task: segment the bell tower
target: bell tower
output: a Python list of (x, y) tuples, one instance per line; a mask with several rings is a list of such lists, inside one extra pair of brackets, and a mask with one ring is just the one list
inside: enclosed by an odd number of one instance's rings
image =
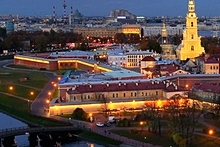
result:
[(195, 11), (195, 4), (194, 0), (189, 0), (188, 7), (188, 11), (186, 15), (186, 27), (184, 31), (183, 32), (183, 39), (181, 45), (179, 45), (178, 49), (179, 51), (177, 55), (180, 60), (185, 60), (188, 58), (193, 59), (198, 56), (205, 52), (203, 47), (201, 45), (201, 39), (198, 35), (198, 21), (197, 23), (198, 18)]

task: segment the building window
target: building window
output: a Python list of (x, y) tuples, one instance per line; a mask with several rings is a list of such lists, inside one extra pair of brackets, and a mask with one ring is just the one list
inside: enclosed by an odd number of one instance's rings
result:
[(126, 97), (126, 93), (124, 93), (124, 97)]
[(191, 35), (191, 39), (194, 39), (194, 35)]
[(156, 95), (158, 95), (158, 91), (156, 91)]
[(136, 91), (134, 94), (135, 98), (137, 95)]
[(212, 70), (212, 66), (210, 66), (211, 71)]
[(133, 97), (133, 93), (131, 93), (131, 97)]
[(116, 93), (116, 97), (118, 97), (118, 93)]
[(144, 92), (142, 92), (142, 96), (144, 96)]
[(193, 22), (191, 22), (191, 27), (193, 27)]
[(113, 92), (113, 97), (114, 99), (115, 95)]
[(191, 46), (191, 51), (194, 51), (194, 46)]

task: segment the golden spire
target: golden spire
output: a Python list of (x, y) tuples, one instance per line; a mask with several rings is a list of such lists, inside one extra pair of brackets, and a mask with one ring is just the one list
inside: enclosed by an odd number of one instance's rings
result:
[(188, 9), (189, 14), (190, 12), (192, 12), (190, 13), (195, 12), (195, 5), (194, 0), (189, 0)]
[(162, 37), (167, 37), (167, 31), (165, 23), (163, 23), (162, 30)]

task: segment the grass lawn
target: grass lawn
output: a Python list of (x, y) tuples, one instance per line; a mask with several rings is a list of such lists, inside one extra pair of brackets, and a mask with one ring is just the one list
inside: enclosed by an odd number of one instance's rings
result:
[(122, 144), (122, 142), (114, 140), (98, 134), (94, 133), (90, 131), (83, 130), (83, 131), (79, 136), (84, 139), (86, 139), (93, 142), (98, 143), (105, 145), (109, 145), (107, 144), (118, 146)]
[[(14, 84), (12, 83), (19, 84), (29, 86), (41, 89), (42, 88), (46, 85), (49, 80), (49, 78), (44, 75), (46, 74), (39, 72), (29, 72), (25, 71), (13, 70), (0, 69), (0, 80), (1, 84), (6, 84), (4, 83), (10, 84)], [(29, 79), (29, 80), (22, 82), (20, 82), (20, 78), (24, 78), (22, 77), (28, 77)], [(1, 73), (9, 73), (5, 75)]]
[[(113, 130), (110, 132), (129, 138), (140, 141), (148, 143), (155, 145), (158, 145), (166, 147), (172, 146), (176, 146), (173, 144), (172, 145), (170, 138), (164, 133), (162, 133), (162, 136), (164, 137), (160, 137), (150, 132), (143, 130), (145, 131), (140, 131), (140, 130), (135, 132), (130, 130)], [(220, 140), (208, 137), (197, 135), (195, 135), (195, 140), (194, 138), (193, 143), (191, 147), (215, 147), (220, 146)], [(218, 134), (214, 135), (217, 136), (218, 136)]]
[[(36, 89), (33, 87), (34, 88), (29, 87), (25, 87), (21, 85), (7, 84), (0, 84), (0, 91), (3, 92), (17, 96), (25, 98), (30, 100), (34, 100), (36, 96), (40, 93), (41, 90), (40, 89)], [(11, 90), (8, 88), (10, 87), (12, 86), (14, 88)], [(33, 92), (33, 94), (30, 93)]]
[[(0, 69), (0, 92), (4, 92), (10, 94), (21, 97), (31, 100), (34, 100), (36, 96), (40, 93), (41, 89), (49, 82), (49, 78), (44, 75), (46, 74), (39, 72), (31, 72), (15, 70)], [(41, 118), (34, 116), (32, 116), (29, 112), (28, 102), (14, 97), (3, 94), (1, 94), (0, 99), (0, 110), (1, 110), (7, 113), (15, 116), (28, 122), (45, 126), (54, 126), (67, 125), (65, 123), (49, 120), (50, 119)], [(30, 79), (22, 82), (21, 83), (19, 79), (23, 77), (27, 77)], [(12, 85), (13, 89), (13, 90), (8, 89)], [(31, 95), (31, 92), (33, 92), (33, 95)]]
[(111, 132), (122, 136), (143, 142), (148, 143), (152, 143), (150, 144), (157, 145), (164, 146), (164, 147), (172, 145), (171, 142), (171, 140), (166, 137), (160, 137), (152, 133), (145, 130), (139, 131), (141, 130), (135, 131), (136, 132), (130, 130), (130, 129), (126, 130), (112, 130)]
[(32, 123), (41, 125), (46, 126), (56, 126), (67, 125), (65, 124), (60, 122), (54, 121), (48, 119), (35, 117), (29, 114), (29, 111), (28, 102), (11, 97), (3, 95), (1, 95), (0, 100), (0, 107), (3, 111), (15, 116)]
[(220, 140), (218, 139), (216, 139), (208, 137), (196, 135), (195, 138), (194, 142), (192, 147), (219, 147), (220, 145)]

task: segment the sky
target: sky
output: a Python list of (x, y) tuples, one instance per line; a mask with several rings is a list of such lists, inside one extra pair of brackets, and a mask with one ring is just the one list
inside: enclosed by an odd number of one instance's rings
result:
[[(77, 9), (85, 16), (109, 16), (111, 10), (118, 9), (124, 9), (138, 16), (168, 16), (172, 17), (179, 16), (185, 16), (188, 8), (188, 0), (66, 0), (66, 6), (67, 4), (66, 12), (68, 15), (71, 11), (71, 5), (73, 8), (73, 10)], [(0, 0), (0, 14), (18, 14), (22, 16), (32, 16), (36, 15), (38, 16), (53, 15), (53, 6), (55, 6), (55, 11), (60, 17), (63, 13), (63, 0)], [(220, 16), (220, 0), (195, 0), (196, 6), (196, 12), (198, 16)]]

